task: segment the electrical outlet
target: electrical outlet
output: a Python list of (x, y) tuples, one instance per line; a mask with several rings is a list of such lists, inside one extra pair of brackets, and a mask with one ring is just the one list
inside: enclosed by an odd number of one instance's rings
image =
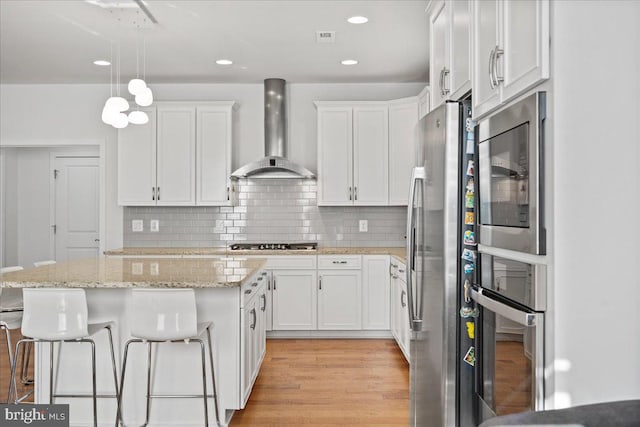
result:
[(153, 275), (159, 275), (159, 263), (158, 263), (155, 262), (150, 264), (150, 274)]
[(150, 231), (153, 232), (159, 232), (159, 220), (151, 220), (150, 223)]
[(359, 231), (362, 232), (367, 232), (368, 230), (368, 220), (359, 220)]
[(144, 228), (143, 224), (143, 220), (132, 220), (132, 231), (135, 232), (142, 232)]

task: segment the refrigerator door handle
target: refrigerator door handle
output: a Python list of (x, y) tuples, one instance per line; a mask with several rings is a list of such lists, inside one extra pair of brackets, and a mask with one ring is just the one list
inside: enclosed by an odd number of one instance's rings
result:
[[(416, 307), (417, 303), (421, 303), (418, 291), (414, 292), (413, 274), (412, 273), (415, 269), (415, 237), (416, 227), (414, 221), (414, 213), (416, 184), (420, 181), (424, 181), (426, 177), (425, 167), (415, 167), (413, 170), (410, 184), (409, 201), (407, 221), (407, 262), (406, 275), (409, 321), (411, 330), (420, 332), (422, 319), (416, 318), (416, 313), (422, 313), (422, 310)], [(424, 205), (422, 199), (417, 207), (422, 208)], [(420, 223), (417, 227), (423, 227)], [(419, 282), (417, 286), (423, 286)], [(421, 190), (420, 195), (424, 195)]]
[(471, 295), (472, 299), (482, 306), (485, 307), (491, 311), (523, 326), (535, 326), (540, 320), (541, 315), (538, 313), (530, 313), (513, 308), (484, 295), (483, 294), (481, 289), (477, 290), (471, 288)]

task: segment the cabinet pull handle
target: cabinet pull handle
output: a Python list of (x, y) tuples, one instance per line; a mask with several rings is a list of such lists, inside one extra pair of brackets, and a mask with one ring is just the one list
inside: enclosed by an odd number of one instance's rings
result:
[(263, 301), (263, 306), (262, 304), (261, 311), (263, 311), (263, 313), (266, 309), (266, 295), (264, 294), (262, 294), (261, 297)]
[(257, 314), (255, 308), (251, 310), (251, 313), (253, 318), (252, 323), (250, 326), (251, 329), (255, 329), (257, 321)]
[(399, 269), (398, 272), (401, 273), (405, 273), (405, 270)]
[(157, 200), (160, 201), (160, 187), (157, 187)]
[(247, 291), (246, 289), (244, 293), (248, 295), (249, 293), (250, 295), (252, 291), (249, 289)]
[(274, 276), (273, 281), (273, 289), (275, 292), (276, 288), (276, 279)]
[(231, 187), (227, 186), (227, 201), (231, 200), (230, 199), (230, 188)]
[(263, 277), (258, 277), (257, 279), (258, 281), (262, 281), (263, 279)]
[(401, 294), (401, 298), (400, 299), (401, 305), (403, 308), (407, 306), (406, 305), (404, 298), (406, 296), (406, 292), (403, 290)]
[(354, 200), (356, 200), (357, 202), (358, 198), (357, 187), (358, 186), (354, 187)]
[(320, 275), (319, 280), (319, 289), (322, 290), (322, 278)]
[(491, 89), (495, 89), (496, 85), (494, 81), (494, 62), (495, 48), (491, 50), (489, 57), (489, 71), (488, 69), (490, 80), (490, 85)]
[(251, 284), (252, 287), (256, 287), (259, 285), (257, 284), (259, 283), (255, 282)]
[(450, 91), (446, 86), (446, 78), (450, 73), (450, 71), (445, 67), (444, 69), (443, 67), (442, 73), (443, 77), (442, 78), (442, 88), (443, 96), (446, 96)]
[(443, 89), (443, 70), (441, 70), (439, 74), (438, 86), (440, 91), (441, 95), (444, 96)]
[(271, 281), (269, 278), (267, 281), (267, 290), (271, 290)]
[(348, 188), (349, 195), (349, 199), (351, 202), (352, 198), (352, 188), (350, 185)]
[(347, 264), (347, 261), (332, 261), (333, 264)]
[(155, 187), (152, 187), (152, 200), (155, 201)]
[(494, 58), (493, 72), (494, 80), (497, 87), (499, 83), (504, 81), (504, 76), (499, 76), (498, 73), (498, 57), (504, 55), (504, 50), (499, 48), (497, 45), (494, 51), (495, 51)]

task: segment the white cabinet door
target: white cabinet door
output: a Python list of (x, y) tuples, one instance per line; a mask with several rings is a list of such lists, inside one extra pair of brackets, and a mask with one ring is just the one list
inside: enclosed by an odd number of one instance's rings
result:
[(352, 107), (318, 107), (318, 205), (338, 206), (343, 205), (352, 205), (353, 169), (353, 144)]
[(412, 169), (415, 165), (416, 145), (419, 133), (418, 126), (418, 107), (416, 98), (411, 98), (404, 102), (390, 104), (389, 109), (389, 205), (407, 206), (408, 202), (409, 187)]
[(390, 293), (390, 326), (392, 334), (398, 344), (400, 342), (399, 323), (399, 309), (400, 305), (398, 301), (399, 301), (398, 290), (399, 286), (397, 277), (394, 275), (390, 275), (390, 284), (391, 288)]
[(494, 60), (496, 50), (499, 46), (499, 0), (473, 1), (473, 50), (473, 80), (472, 84), (473, 92), (473, 111), (474, 117), (484, 114), (499, 105), (499, 88), (495, 83), (492, 76)]
[(362, 316), (361, 312), (362, 300), (362, 276), (360, 270), (319, 270), (318, 275), (318, 330), (357, 330), (362, 328)]
[(430, 97), (430, 87), (426, 86), (420, 93), (418, 96), (418, 101), (419, 119), (421, 119), (429, 113), (431, 104)]
[(549, 77), (549, 0), (504, 0), (502, 13), (503, 19), (501, 45), (504, 51), (504, 55), (498, 57), (497, 71), (502, 79), (502, 102), (506, 102)]
[(363, 314), (363, 329), (378, 330), (388, 330), (390, 327), (390, 294), (389, 255), (365, 255), (363, 258), (363, 296), (362, 300)]
[[(359, 106), (353, 108), (353, 147), (354, 205), (388, 205), (388, 158), (389, 154), (388, 131), (388, 106)], [(332, 173), (335, 168), (331, 168)]]
[(146, 112), (149, 117), (149, 122), (143, 125), (132, 125), (118, 131), (118, 205), (135, 206), (155, 205), (156, 167), (156, 108), (146, 108), (141, 110)]
[(449, 49), (449, 33), (450, 29), (449, 16), (449, 6), (448, 2), (442, 0), (433, 7), (430, 17), (430, 78), (434, 83), (430, 86), (432, 87), (431, 100), (431, 110), (435, 109), (448, 97), (451, 88), (450, 86)]
[(407, 292), (407, 285), (403, 280), (398, 280), (400, 287), (399, 299), (400, 307), (399, 325), (401, 342), (400, 340), (400, 346), (403, 351), (405, 357), (409, 362), (410, 356), (410, 331), (408, 307)]
[(272, 290), (273, 330), (314, 330), (317, 326), (317, 290), (316, 271), (306, 271), (302, 270), (296, 271), (279, 270), (273, 271)]
[(196, 136), (196, 204), (204, 206), (218, 206), (231, 204), (229, 177), (231, 172), (232, 112), (232, 107), (210, 106), (198, 106), (196, 111), (197, 115), (196, 122), (197, 127)]
[(471, 0), (456, 0), (449, 2), (450, 12), (450, 61), (451, 67), (450, 80), (451, 90), (450, 99), (458, 100), (471, 89), (471, 52), (470, 47), (471, 41), (470, 34), (471, 12)]
[(267, 316), (267, 296), (268, 292), (266, 286), (263, 285), (258, 295), (257, 305), (258, 323), (256, 345), (255, 351), (256, 357), (256, 375), (259, 370), (266, 351), (266, 338)]
[(242, 313), (242, 337), (241, 342), (242, 346), (242, 378), (241, 382), (242, 386), (242, 407), (243, 409), (251, 391), (255, 362), (254, 337), (257, 318), (257, 313), (255, 309), (255, 304), (256, 298), (253, 298), (246, 303)]
[(195, 107), (189, 106), (158, 106), (157, 113), (157, 205), (171, 205), (175, 206), (195, 204), (195, 124), (196, 120)]

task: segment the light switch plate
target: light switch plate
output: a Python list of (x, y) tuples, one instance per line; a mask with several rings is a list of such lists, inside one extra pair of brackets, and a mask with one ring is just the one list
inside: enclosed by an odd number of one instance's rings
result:
[(151, 220), (150, 223), (150, 231), (153, 232), (159, 232), (159, 220)]
[(362, 232), (367, 232), (368, 230), (368, 220), (359, 220), (359, 231)]
[(132, 231), (135, 232), (142, 232), (143, 230), (143, 220), (132, 220)]

